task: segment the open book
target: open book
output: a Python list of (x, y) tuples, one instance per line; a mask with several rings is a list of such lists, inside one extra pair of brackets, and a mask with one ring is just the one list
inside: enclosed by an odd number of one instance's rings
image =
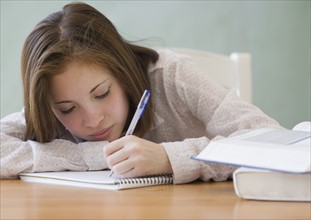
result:
[(55, 184), (74, 186), (94, 188), (115, 190), (133, 188), (151, 186), (158, 185), (169, 184), (173, 183), (173, 179), (172, 175), (165, 175), (151, 176), (132, 178), (127, 178), (109, 177), (110, 173), (110, 170), (104, 170), (100, 171), (88, 171), (84, 172), (76, 171), (54, 172), (30, 173), (22, 173), (19, 175), (22, 181)]
[[(197, 156), (192, 159), (202, 160), (207, 162), (211, 162), (227, 164), (252, 168), (257, 168), (275, 171), (298, 173), (304, 173), (311, 172), (311, 145), (310, 141), (311, 135), (310, 131), (309, 131), (263, 128), (245, 134), (216, 141), (211, 141), (207, 147)], [(303, 123), (306, 130), (309, 123)], [(295, 129), (300, 128), (297, 125)]]
[(194, 159), (201, 160), (208, 162), (213, 162), (240, 166), (233, 174), (233, 180), (236, 193), (240, 198), (262, 200), (287, 201), (311, 201), (311, 144), (310, 140), (311, 134), (311, 122), (304, 122), (297, 125), (291, 130), (269, 129), (260, 129), (243, 135), (212, 142)]

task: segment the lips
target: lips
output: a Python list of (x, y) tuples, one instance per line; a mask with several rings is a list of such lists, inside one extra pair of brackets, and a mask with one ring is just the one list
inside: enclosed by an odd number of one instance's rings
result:
[(94, 133), (90, 135), (93, 139), (99, 140), (103, 140), (107, 139), (110, 135), (112, 130), (112, 125), (111, 127), (103, 129)]

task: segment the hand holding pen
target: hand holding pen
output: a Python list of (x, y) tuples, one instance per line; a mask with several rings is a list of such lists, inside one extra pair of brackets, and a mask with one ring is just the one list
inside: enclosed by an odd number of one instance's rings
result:
[[(138, 105), (135, 113), (129, 126), (127, 131), (125, 135), (132, 135), (139, 120), (142, 116), (143, 114), (150, 97), (150, 93), (149, 90), (145, 90)], [(109, 176), (111, 177), (112, 176), (114, 172), (112, 170)]]

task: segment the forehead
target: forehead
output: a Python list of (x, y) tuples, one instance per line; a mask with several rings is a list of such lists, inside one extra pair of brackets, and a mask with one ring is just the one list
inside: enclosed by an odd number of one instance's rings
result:
[(71, 94), (72, 93), (79, 93), (83, 91), (90, 91), (94, 86), (103, 81), (114, 81), (112, 74), (108, 69), (94, 64), (90, 65), (85, 63), (77, 62), (71, 62), (61, 71), (52, 77), (50, 81), (51, 93), (57, 96), (66, 94), (69, 90)]
[(89, 64), (85, 62), (80, 62), (75, 61), (68, 63), (62, 70), (58, 72), (53, 76), (51, 81), (52, 83), (56, 81), (63, 80), (69, 80), (69, 81), (73, 80), (78, 81), (78, 80), (82, 80), (86, 82), (90, 80), (87, 79), (99, 78), (106, 77), (113, 77), (111, 71), (107, 68), (94, 64)]

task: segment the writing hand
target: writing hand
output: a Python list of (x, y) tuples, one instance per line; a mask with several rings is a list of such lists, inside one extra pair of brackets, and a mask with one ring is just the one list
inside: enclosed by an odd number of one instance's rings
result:
[(162, 145), (154, 143), (138, 137), (131, 135), (127, 135), (108, 144), (104, 146), (104, 155), (106, 159), (108, 166), (118, 175), (122, 177), (135, 177), (140, 176), (161, 174), (168, 173), (172, 173), (172, 168), (166, 153)]

